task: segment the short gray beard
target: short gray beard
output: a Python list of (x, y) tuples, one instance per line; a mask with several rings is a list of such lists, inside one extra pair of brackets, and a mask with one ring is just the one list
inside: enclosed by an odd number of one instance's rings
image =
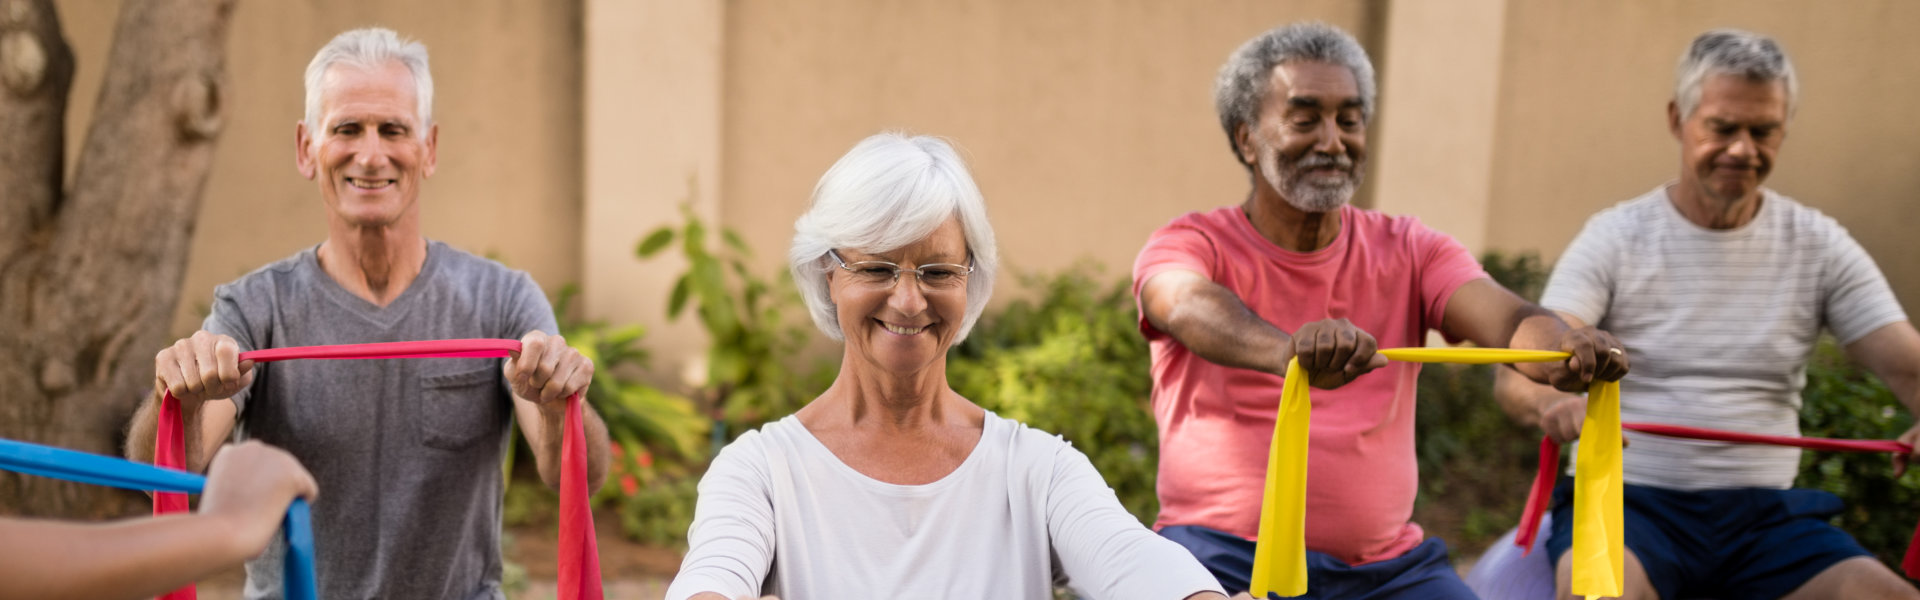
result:
[[(1284, 168), (1277, 155), (1261, 165), (1262, 174), (1274, 189), (1283, 192), (1283, 197), (1289, 205), (1304, 212), (1315, 213), (1329, 212), (1337, 209), (1350, 201), (1360, 182), (1359, 165), (1344, 157), (1334, 158), (1319, 154), (1310, 153)], [(1300, 175), (1302, 171), (1323, 166), (1338, 166), (1350, 169), (1351, 175), (1341, 179), (1339, 183), (1332, 185), (1317, 184)]]

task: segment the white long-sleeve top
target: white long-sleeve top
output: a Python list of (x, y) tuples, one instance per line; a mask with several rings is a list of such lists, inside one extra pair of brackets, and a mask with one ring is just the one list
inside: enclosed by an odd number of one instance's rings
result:
[(1177, 600), (1202, 591), (1221, 591), (1217, 582), (1185, 549), (1147, 529), (1125, 510), (1085, 456), (1064, 440), (988, 412), (979, 444), (959, 467), (940, 480), (924, 485), (895, 485), (869, 478), (840, 461), (792, 415), (743, 436), (722, 450), (700, 482), (695, 519), (689, 533), (690, 549), (665, 598), (680, 600), (702, 592), (716, 592), (730, 599), (772, 593), (785, 600), (917, 597), (1049, 600), (1057, 562), (1078, 592), (1091, 598)]

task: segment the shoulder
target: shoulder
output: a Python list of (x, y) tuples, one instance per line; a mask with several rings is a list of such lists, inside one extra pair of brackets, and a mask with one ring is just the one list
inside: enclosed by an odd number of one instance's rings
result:
[(1642, 195), (1615, 204), (1597, 212), (1587, 220), (1587, 228), (1601, 228), (1620, 231), (1631, 231), (1643, 228), (1645, 224), (1672, 210), (1664, 185)]
[(1035, 477), (1041, 480), (1052, 478), (1058, 468), (1076, 462), (1090, 464), (1083, 454), (1060, 435), (1034, 428), (1018, 421), (999, 416), (989, 411), (986, 415), (984, 437), (1004, 452), (1010, 472)]
[(1155, 231), (1153, 238), (1184, 231), (1195, 231), (1211, 235), (1227, 231), (1232, 227), (1236, 219), (1244, 219), (1238, 206), (1222, 206), (1210, 210), (1189, 212), (1176, 217)]
[(314, 247), (310, 247), (292, 255), (262, 266), (247, 274), (215, 288), (215, 297), (232, 299), (276, 296), (287, 289), (309, 285), (313, 276), (319, 273)]
[(471, 282), (484, 285), (532, 285), (532, 278), (527, 272), (509, 267), (492, 259), (479, 256), (437, 240), (428, 240), (429, 259), (438, 262), (436, 267), (444, 276), (453, 281)]
[(1850, 238), (1848, 231), (1836, 219), (1813, 207), (1807, 205), (1793, 198), (1769, 189), (1764, 189), (1766, 205), (1762, 209), (1771, 212), (1773, 217), (1777, 218), (1780, 227), (1794, 235), (1810, 235), (1822, 241), (1838, 238)]

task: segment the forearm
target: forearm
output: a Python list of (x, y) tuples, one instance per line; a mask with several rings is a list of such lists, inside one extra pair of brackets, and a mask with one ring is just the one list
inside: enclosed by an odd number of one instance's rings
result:
[[(564, 438), (564, 407), (552, 410), (543, 408), (536, 411), (541, 422), (537, 425), (538, 439), (529, 439), (530, 445), (535, 452), (536, 466), (544, 483), (551, 488), (558, 489), (560, 482), (560, 466), (563, 453), (562, 445)], [(604, 422), (591, 405), (582, 400), (581, 405), (587, 463), (588, 488), (590, 492), (597, 490), (605, 483), (608, 470), (610, 436)]]
[[(155, 390), (137, 411), (129, 429), (126, 452), (128, 459), (153, 464), (156, 445), (161, 392)], [(213, 450), (205, 445), (206, 437), (202, 420), (206, 403), (191, 404), (181, 401), (181, 432), (185, 461), (184, 470), (198, 474), (205, 471)]]
[(1532, 428), (1541, 427), (1541, 419), (1546, 407), (1570, 394), (1555, 389), (1551, 386), (1533, 381), (1512, 368), (1496, 365), (1494, 395), (1496, 400), (1512, 421), (1524, 427)]
[[(1517, 322), (1507, 343), (1508, 348), (1559, 351), (1558, 341), (1562, 339), (1569, 330), (1568, 324), (1549, 310), (1529, 304), (1515, 314)], [(1513, 366), (1518, 372), (1534, 382), (1546, 383), (1550, 368), (1547, 363), (1518, 363)], [(1544, 389), (1552, 391), (1550, 386)]]
[(0, 545), (0, 597), (62, 599), (142, 598), (151, 597), (205, 577), (248, 558), (248, 552), (231, 532), (235, 529), (199, 515), (174, 515), (93, 525), (32, 520), (0, 520), (0, 538), (9, 541)]
[(1291, 356), (1291, 336), (1254, 313), (1229, 291), (1216, 286), (1189, 291), (1168, 309), (1165, 323), (1154, 324), (1201, 358), (1223, 366), (1249, 369), (1276, 374), (1285, 374), (1287, 361)]

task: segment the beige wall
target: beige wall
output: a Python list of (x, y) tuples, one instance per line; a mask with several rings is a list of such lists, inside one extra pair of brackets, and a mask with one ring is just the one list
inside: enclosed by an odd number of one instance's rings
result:
[[(225, 123), (201, 209), (174, 329), (182, 334), (196, 329), (215, 286), (323, 240), (325, 232), (318, 191), (294, 169), (294, 127), (304, 108), (302, 74), (313, 53), (336, 33), (359, 26), (382, 25), (424, 42), (430, 49), (436, 88), (435, 118), (440, 125), (438, 173), (427, 183), (422, 199), (426, 234), (472, 252), (495, 255), (516, 268), (527, 270), (549, 290), (579, 278), (581, 119), (580, 13), (576, 2), (465, 1), (454, 3), (405, 3), (376, 0), (342, 0), (322, 4), (261, 1), (236, 3), (229, 41)], [(118, 3), (101, 0), (66, 0), (57, 3), (79, 65), (69, 121), (72, 144), (77, 147), (97, 92)]]
[[(964, 2), (585, 0), (551, 3), (501, 0), (343, 1), (324, 4), (241, 1), (231, 29), (226, 123), (202, 211), (174, 330), (191, 331), (215, 285), (312, 244), (324, 235), (316, 191), (292, 167), (292, 130), (302, 108), (300, 74), (311, 54), (338, 30), (379, 23), (423, 40), (432, 48), (439, 94), (440, 166), (424, 197), (428, 234), (530, 271), (548, 289), (579, 281), (591, 316), (648, 325), (657, 368), (672, 372), (704, 342), (693, 324), (666, 325), (662, 298), (681, 264), (633, 260), (632, 244), (656, 225), (678, 221), (678, 204), (691, 198), (696, 213), (741, 230), (767, 273), (782, 268), (792, 226), (819, 175), (859, 138), (885, 128), (948, 136), (964, 150), (985, 193), (1010, 273), (1053, 272), (1087, 258), (1123, 278), (1147, 233), (1181, 213), (1238, 202), (1247, 191), (1247, 176), (1227, 152), (1211, 104), (1212, 78), (1227, 53), (1251, 35), (1285, 21), (1321, 19), (1355, 32), (1374, 54), (1381, 77), (1381, 112), (1371, 131), (1372, 170), (1361, 202), (1424, 219), (1479, 249), (1534, 249), (1554, 258), (1588, 214), (1674, 177), (1678, 152), (1662, 121), (1674, 60), (1691, 36), (1712, 26), (1743, 26), (1778, 35), (1802, 69), (1803, 100), (1771, 185), (1831, 214), (1852, 229), (1888, 272), (1910, 309), (1920, 309), (1920, 264), (1901, 241), (1920, 216), (1920, 123), (1900, 112), (1920, 88), (1919, 4), (1899, 1), (1656, 1), (1219, 1), (1200, 9), (1178, 2), (973, 0)], [(70, 122), (76, 149), (91, 107), (118, 3), (110, 0), (60, 0), (58, 5), (80, 62)]]
[(1713, 27), (1740, 27), (1775, 35), (1795, 62), (1801, 79), (1801, 102), (1767, 185), (1836, 217), (1866, 247), (1889, 276), (1910, 314), (1920, 310), (1920, 261), (1915, 261), (1911, 229), (1920, 219), (1920, 122), (1912, 118), (1909, 99), (1920, 95), (1920, 38), (1912, 30), (1920, 21), (1920, 4), (1898, 0), (1843, 2), (1627, 2), (1584, 0), (1575, 2), (1512, 2), (1508, 14), (1490, 210), (1486, 212), (1489, 247), (1538, 250), (1555, 258), (1591, 213), (1654, 188), (1679, 173), (1679, 149), (1665, 125), (1665, 106), (1672, 94), (1674, 64), (1694, 35)]
[(1209, 3), (1204, 11), (1180, 2), (1030, 2), (1020, 0), (874, 3), (861, 0), (824, 0), (816, 2), (739, 2), (728, 5), (722, 216), (756, 246), (769, 266), (783, 265), (795, 218), (805, 209), (814, 183), (834, 161), (864, 136), (889, 128), (949, 137), (963, 150), (987, 199), (1003, 262), (1014, 272), (1055, 271), (1087, 257), (1105, 265), (1107, 277), (1124, 277), (1149, 232), (1182, 213), (1241, 202), (1248, 189), (1247, 175), (1230, 154), (1212, 108), (1212, 78), (1229, 52), (1259, 31), (1293, 20), (1313, 18), (1364, 32), (1366, 3), (1337, 1), (1279, 3), (1253, 0)]

